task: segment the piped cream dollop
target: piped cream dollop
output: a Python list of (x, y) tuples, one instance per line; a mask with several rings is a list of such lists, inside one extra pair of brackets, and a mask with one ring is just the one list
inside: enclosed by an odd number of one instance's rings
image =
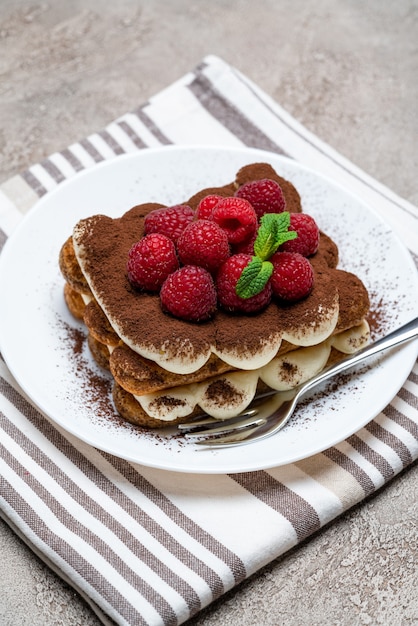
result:
[(280, 357), (275, 357), (266, 365), (256, 370), (229, 372), (205, 381), (176, 387), (162, 391), (140, 396), (134, 396), (146, 413), (152, 417), (167, 422), (189, 415), (198, 406), (207, 414), (218, 419), (227, 419), (246, 409), (253, 399), (256, 393), (258, 381), (261, 380), (273, 390), (286, 391), (298, 386), (323, 370), (327, 363), (332, 347), (345, 354), (352, 354), (369, 343), (370, 331), (367, 321), (363, 321), (360, 325), (328, 339), (317, 346), (300, 347)]

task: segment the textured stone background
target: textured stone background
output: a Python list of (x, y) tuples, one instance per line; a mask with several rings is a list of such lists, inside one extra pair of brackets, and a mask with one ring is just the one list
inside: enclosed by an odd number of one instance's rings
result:
[[(36, 161), (102, 127), (120, 114), (132, 109), (194, 67), (207, 54), (217, 54), (249, 76), (301, 122), (353, 162), (410, 201), (418, 205), (418, 115), (418, 2), (413, 0), (256, 0), (118, 0), (51, 0), (47, 2), (0, 0), (0, 182)], [(192, 620), (193, 625), (291, 626), (418, 625), (418, 465), (414, 465), (380, 492), (268, 567)], [(97, 626), (98, 621), (84, 602), (31, 553), (6, 525), (0, 522), (0, 626)]]

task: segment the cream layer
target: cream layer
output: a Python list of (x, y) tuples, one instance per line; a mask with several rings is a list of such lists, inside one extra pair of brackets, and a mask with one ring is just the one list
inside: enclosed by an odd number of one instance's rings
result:
[(134, 396), (145, 412), (151, 417), (168, 422), (187, 416), (198, 406), (207, 414), (218, 419), (226, 419), (244, 410), (254, 398), (259, 380), (276, 391), (285, 391), (293, 388), (308, 380), (325, 367), (333, 347), (341, 353), (352, 354), (368, 344), (370, 337), (369, 324), (364, 320), (360, 325), (324, 340), (318, 345), (298, 348), (282, 356), (272, 358), (266, 365), (250, 371), (236, 371), (220, 375), (206, 381), (172, 388), (162, 391), (140, 396)]

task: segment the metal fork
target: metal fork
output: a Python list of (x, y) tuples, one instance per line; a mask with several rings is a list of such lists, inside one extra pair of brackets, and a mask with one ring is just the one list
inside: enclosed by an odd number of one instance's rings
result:
[(197, 444), (212, 447), (222, 447), (242, 445), (269, 437), (281, 430), (288, 422), (301, 398), (319, 384), (340, 373), (356, 365), (372, 356), (418, 337), (418, 317), (405, 325), (353, 354), (330, 366), (296, 388), (285, 392), (269, 391), (256, 397), (250, 407), (235, 417), (224, 420), (219, 420), (209, 417), (202, 419), (198, 418), (191, 422), (178, 425), (179, 430), (184, 433), (186, 438), (195, 438)]

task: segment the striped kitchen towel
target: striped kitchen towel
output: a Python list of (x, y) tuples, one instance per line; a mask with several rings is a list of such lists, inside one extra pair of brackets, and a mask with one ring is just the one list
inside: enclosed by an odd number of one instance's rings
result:
[[(105, 624), (166, 626), (183, 623), (234, 586), (381, 487), (418, 458), (418, 369), (416, 365), (396, 397), (372, 422), (340, 444), (307, 459), (265, 471), (214, 475), (181, 474), (140, 466), (91, 447), (47, 420), (20, 389), (0, 358), (0, 514), (49, 566), (78, 590)], [(147, 148), (175, 144), (250, 146), (286, 155), (336, 180), (372, 205), (406, 244), (413, 256), (418, 255), (418, 210), (354, 166), (305, 129), (241, 73), (218, 58), (210, 55), (195, 69), (137, 109), (118, 118), (101, 131), (71, 145), (0, 185), (0, 248), (32, 205), (62, 182), (101, 161)]]

